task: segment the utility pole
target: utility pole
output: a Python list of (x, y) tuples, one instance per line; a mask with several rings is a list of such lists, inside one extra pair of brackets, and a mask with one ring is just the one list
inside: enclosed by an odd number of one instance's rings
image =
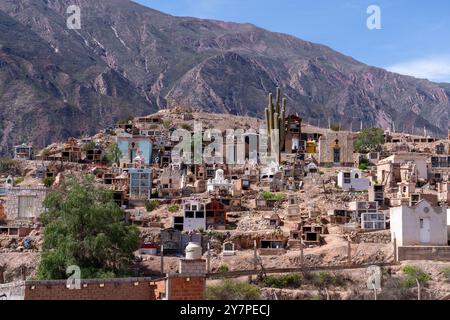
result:
[(210, 262), (211, 258), (210, 249), (210, 243), (208, 240), (207, 249), (207, 269), (208, 275), (211, 271), (211, 267)]
[(257, 250), (257, 242), (258, 241), (254, 240), (254, 270), (257, 270), (258, 263)]
[(418, 299), (420, 302), (421, 298), (421, 288), (420, 283), (418, 279), (416, 279), (416, 281), (418, 288)]
[(347, 249), (348, 257), (348, 265), (350, 266), (352, 265), (351, 254), (351, 244), (349, 240), (348, 243)]
[(162, 275), (164, 275), (164, 247), (165, 246), (161, 245), (160, 253), (161, 261), (160, 270)]
[(301, 251), (300, 260), (301, 268), (303, 268), (304, 262), (304, 247), (303, 240), (300, 240), (300, 247)]
[(327, 301), (330, 300), (330, 296), (328, 291), (326, 287), (324, 288), (326, 295), (326, 299)]

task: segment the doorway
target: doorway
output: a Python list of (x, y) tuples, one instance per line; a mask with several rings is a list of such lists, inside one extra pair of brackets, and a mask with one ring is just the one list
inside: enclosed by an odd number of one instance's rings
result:
[(431, 229), (430, 218), (420, 218), (420, 243), (421, 243), (425, 244), (430, 243), (431, 237)]
[(339, 147), (335, 147), (334, 149), (333, 156), (333, 161), (335, 164), (339, 164), (341, 161), (340, 162), (341, 154), (340, 156), (341, 149)]

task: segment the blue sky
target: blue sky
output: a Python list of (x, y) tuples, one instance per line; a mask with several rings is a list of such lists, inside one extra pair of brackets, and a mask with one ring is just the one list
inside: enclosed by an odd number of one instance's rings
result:
[[(440, 82), (450, 82), (450, 1), (444, 0), (423, 1), (419, 0), (298, 0), (134, 0), (149, 7), (177, 16), (188, 16), (238, 22), (248, 22), (269, 30), (293, 35), (305, 40), (327, 45), (340, 52), (367, 64), (384, 68), (396, 72)], [(366, 9), (371, 5), (379, 5), (381, 12), (381, 30), (368, 30), (367, 25), (368, 14)]]

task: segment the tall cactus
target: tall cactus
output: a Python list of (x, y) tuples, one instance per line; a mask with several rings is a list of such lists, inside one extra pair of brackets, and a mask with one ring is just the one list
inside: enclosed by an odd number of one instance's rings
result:
[(276, 100), (275, 111), (279, 116), (280, 114), (280, 102), (281, 94), (281, 90), (278, 86), (276, 89)]
[(285, 120), (286, 114), (286, 106), (287, 100), (288, 99), (284, 98), (282, 100), (282, 109), (280, 115), (280, 142), (284, 142), (286, 134)]
[[(281, 89), (277, 86), (276, 91), (275, 105), (274, 105), (272, 92), (269, 94), (268, 101), (268, 106), (265, 110), (265, 115), (267, 127), (267, 132), (268, 136), (273, 138), (273, 130), (279, 130), (279, 134), (278, 137), (279, 141), (280, 151), (284, 148), (284, 141), (286, 133), (285, 121), (286, 113), (286, 98), (281, 98)], [(277, 157), (279, 161), (279, 153)]]

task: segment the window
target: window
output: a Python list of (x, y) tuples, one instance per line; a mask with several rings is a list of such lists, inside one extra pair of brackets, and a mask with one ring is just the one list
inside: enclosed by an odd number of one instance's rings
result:
[(194, 212), (192, 211), (186, 211), (185, 213), (185, 217), (188, 218), (194, 218)]
[[(341, 159), (340, 160), (341, 156), (341, 152), (340, 147), (336, 146), (333, 150), (333, 162), (336, 163), (340, 163)], [(338, 144), (338, 141), (337, 142)]]
[(204, 218), (204, 212), (199, 211), (197, 212), (196, 213), (196, 218)]
[(424, 219), (420, 219), (420, 229), (423, 229), (424, 227)]
[(347, 172), (345, 173), (344, 174), (344, 183), (346, 184), (350, 184), (351, 182), (351, 174)]
[(184, 218), (182, 217), (174, 217), (174, 223), (177, 224), (183, 224), (184, 222)]

